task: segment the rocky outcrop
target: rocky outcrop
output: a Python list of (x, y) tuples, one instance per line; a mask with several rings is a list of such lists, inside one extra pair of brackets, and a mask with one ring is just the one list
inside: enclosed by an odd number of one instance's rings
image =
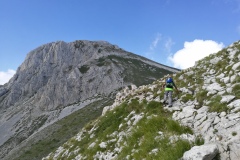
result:
[[(150, 64), (154, 67), (163, 68), (171, 72), (175, 72), (179, 70), (158, 64), (125, 51), (116, 46), (110, 44), (106, 42), (75, 41), (71, 43), (59, 42), (50, 43), (42, 46), (30, 52), (23, 63), (18, 69), (16, 73), (9, 83), (0, 90), (0, 95), (3, 96), (7, 93), (7, 96), (3, 97), (0, 103), (0, 108), (8, 107), (25, 100), (34, 97), (31, 103), (37, 106), (43, 110), (50, 110), (65, 106), (76, 102), (77, 101), (86, 99), (95, 95), (96, 94), (108, 94), (112, 91), (119, 88), (124, 82), (124, 73), (125, 66), (115, 57), (120, 57), (124, 60), (130, 59), (140, 60), (144, 64)], [(112, 56), (111, 59), (107, 56)]]
[[(198, 61), (194, 67), (184, 70), (173, 76), (180, 92), (174, 95), (173, 107), (164, 106), (160, 103), (163, 99), (163, 92), (161, 87), (165, 81), (165, 78), (158, 80), (151, 84), (138, 87), (134, 86), (126, 87), (115, 95), (116, 97), (112, 105), (104, 107), (102, 114), (102, 119), (98, 119), (94, 122), (82, 130), (76, 136), (43, 159), (59, 159), (69, 157), (75, 157), (75, 159), (83, 159), (90, 157), (97, 159), (116, 159), (120, 156), (129, 159), (144, 152), (142, 156), (149, 155), (149, 160), (160, 152), (166, 149), (161, 146), (156, 147), (153, 143), (166, 137), (168, 146), (176, 147), (176, 142), (180, 139), (188, 141), (193, 147), (183, 154), (181, 160), (211, 160), (215, 159), (228, 160), (236, 160), (240, 159), (240, 100), (240, 96), (239, 92), (240, 86), (240, 67), (239, 63), (240, 59), (240, 42), (237, 42), (232, 45), (215, 54)], [(146, 128), (143, 129), (142, 124), (147, 124), (153, 117), (158, 118), (162, 117), (166, 111), (171, 111), (172, 114), (171, 118), (179, 122), (183, 126), (189, 126), (193, 131), (193, 135), (189, 134), (173, 135), (169, 133), (164, 133), (165, 129), (160, 129), (160, 126), (164, 126), (167, 122), (163, 124), (152, 124), (152, 127), (158, 126), (156, 130), (148, 129), (152, 132), (156, 132), (152, 138), (154, 141), (146, 146), (140, 146), (146, 138), (143, 131), (147, 132)], [(104, 123), (100, 121), (112, 116), (112, 120), (119, 122), (119, 126), (114, 126), (114, 130), (98, 137), (98, 130)], [(90, 150), (94, 148), (90, 154), (82, 149), (80, 145), (75, 145), (75, 140), (80, 144), (87, 144), (86, 146)], [(131, 135), (138, 135), (138, 138), (134, 137), (132, 148), (129, 148), (127, 139), (131, 141)], [(165, 108), (161, 113), (155, 108)], [(196, 145), (192, 143), (200, 140), (201, 144)], [(147, 112), (153, 108), (159, 112)], [(112, 124), (106, 122), (109, 128)], [(114, 114), (119, 115), (115, 120)], [(150, 107), (146, 104), (155, 104)], [(202, 140), (197, 138), (202, 136)], [(122, 121), (118, 120), (122, 117)], [(136, 110), (132, 111), (133, 107)]]
[(62, 41), (45, 44), (30, 52), (11, 80), (6, 84), (0, 87), (0, 160), (13, 148), (24, 141), (30, 136), (55, 122), (96, 101), (107, 98), (112, 99), (120, 88), (131, 84), (140, 85), (149, 83), (159, 78), (168, 73), (178, 72), (179, 70), (159, 64), (129, 52), (125, 51), (117, 46), (104, 41), (78, 41), (67, 43)]
[[(185, 153), (183, 159), (186, 160), (193, 160), (197, 159), (206, 160), (212, 160), (218, 153), (220, 159), (240, 159), (240, 111), (240, 96), (239, 92), (240, 86), (240, 69), (239, 65), (240, 57), (240, 42), (237, 42), (220, 52), (212, 55), (196, 63), (196, 65), (190, 69), (184, 70), (178, 74), (174, 75), (176, 82), (181, 93), (174, 98), (176, 98), (173, 107), (166, 107), (164, 108), (173, 112), (172, 119), (179, 121), (182, 125), (191, 127), (194, 131), (196, 135), (201, 135), (204, 139), (204, 145), (198, 147), (194, 147), (189, 151)], [(140, 101), (144, 99), (149, 100), (162, 101), (158, 98), (153, 99), (154, 95), (149, 92), (147, 96), (138, 95), (146, 88), (152, 91), (158, 86), (155, 83), (154, 85), (144, 86), (130, 90), (126, 88), (121, 92), (117, 94), (115, 101), (112, 106), (105, 107), (103, 111), (103, 115), (108, 111), (113, 109), (120, 104), (130, 96), (132, 96)], [(158, 82), (164, 84), (164, 79)]]
[(218, 153), (218, 148), (216, 144), (209, 144), (207, 145), (199, 146), (195, 146), (188, 151), (184, 153), (182, 160), (211, 160), (215, 158)]
[[(8, 107), (29, 98), (35, 96), (31, 103), (37, 106), (42, 110), (51, 110), (57, 107), (62, 107), (93, 96), (95, 93), (102, 94), (109, 94), (109, 92), (117, 88), (122, 82), (119, 80), (121, 79), (120, 74), (121, 69), (111, 64), (105, 67), (98, 67), (96, 64), (91, 66), (91, 62), (97, 63), (93, 61), (110, 54), (116, 54), (125, 56), (124, 52), (117, 47), (113, 46), (106, 42), (98, 42), (98, 43), (82, 41), (77, 41), (72, 43), (58, 42), (46, 44), (30, 52), (23, 63), (18, 69), (16, 75), (12, 78), (10, 82), (6, 87), (9, 91), (8, 96), (1, 101), (0, 106)], [(107, 74), (110, 68), (115, 68), (112, 74)], [(109, 48), (109, 52), (105, 51), (98, 53), (101, 47), (103, 50)], [(107, 89), (101, 84), (102, 83), (111, 88)], [(93, 81), (93, 83), (89, 83), (89, 81)]]

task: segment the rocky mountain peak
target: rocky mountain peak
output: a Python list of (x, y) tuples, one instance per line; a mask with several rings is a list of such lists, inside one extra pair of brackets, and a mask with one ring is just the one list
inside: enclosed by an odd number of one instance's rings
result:
[(219, 52), (211, 55), (197, 62), (195, 66), (172, 75), (181, 93), (174, 95), (174, 100), (173, 107), (164, 106), (161, 102), (163, 98), (164, 91), (160, 89), (166, 78), (159, 79), (151, 84), (137, 87), (133, 85), (124, 89), (117, 93), (113, 104), (104, 108), (102, 116), (87, 125), (74, 137), (44, 158), (44, 160), (53, 159), (63, 159), (67, 158), (76, 159), (158, 159), (180, 159), (184, 160), (195, 159), (208, 160), (219, 159), (240, 159), (240, 91), (240, 41), (233, 44)]
[[(54, 108), (58, 106), (65, 105), (76, 101), (71, 98), (81, 94), (80, 89), (76, 90), (72, 90), (71, 86), (80, 87), (80, 79), (83, 74), (81, 71), (81, 67), (85, 64), (89, 63), (94, 60), (112, 53), (113, 52), (118, 50), (117, 54), (121, 54), (121, 50), (117, 47), (105, 42), (77, 41), (69, 43), (61, 41), (43, 45), (32, 51), (28, 54), (25, 60), (22, 64), (18, 69), (16, 74), (11, 80), (5, 89), (12, 90), (7, 97), (3, 99), (1, 105), (6, 107), (12, 105), (22, 100), (27, 97), (28, 98), (34, 96), (33, 103), (41, 107), (46, 106), (52, 107)], [(57, 99), (53, 102), (49, 102), (48, 96), (51, 99)], [(68, 92), (68, 96), (61, 93)], [(51, 89), (56, 88), (55, 91)], [(64, 84), (68, 84), (67, 86)]]
[[(41, 46), (33, 50), (29, 53), (24, 61), (19, 67), (13, 78), (6, 84), (0, 87), (0, 135), (0, 160), (7, 155), (13, 155), (26, 146), (30, 139), (35, 139), (42, 140), (47, 138), (43, 136), (57, 132), (54, 130), (65, 126), (60, 124), (61, 127), (49, 127), (59, 121), (78, 111), (82, 114), (79, 110), (83, 109), (87, 106), (89, 107), (86, 114), (90, 114), (89, 118), (81, 119), (83, 123), (77, 126), (76, 130), (80, 129), (83, 124), (99, 115), (104, 104), (109, 103), (113, 100), (117, 91), (126, 86), (134, 84), (137, 86), (150, 83), (166, 74), (178, 72), (180, 71), (174, 68), (168, 67), (132, 53), (126, 51), (117, 46), (104, 41), (96, 41), (79, 40), (68, 43), (61, 41), (49, 43)], [(64, 141), (64, 138), (59, 141)]]

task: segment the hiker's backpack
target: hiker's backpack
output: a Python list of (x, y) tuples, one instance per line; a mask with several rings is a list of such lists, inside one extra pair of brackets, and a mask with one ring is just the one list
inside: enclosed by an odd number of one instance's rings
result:
[(169, 88), (173, 88), (173, 80), (170, 76), (166, 81), (166, 87)]

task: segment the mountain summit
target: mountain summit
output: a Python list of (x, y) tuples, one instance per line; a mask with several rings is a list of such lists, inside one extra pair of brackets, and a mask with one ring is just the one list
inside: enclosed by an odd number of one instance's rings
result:
[(113, 104), (104, 108), (102, 116), (87, 124), (81, 131), (43, 159), (44, 160), (71, 159), (94, 159), (98, 160), (113, 159), (130, 159), (163, 160), (225, 160), (229, 159), (240, 160), (240, 55), (240, 41), (239, 41), (222, 50), (199, 61), (194, 66), (173, 75), (178, 88), (181, 92), (173, 96), (175, 100), (171, 108), (164, 106), (161, 102), (164, 92), (161, 88), (162, 84), (165, 83), (166, 77), (160, 79), (150, 84), (137, 87), (133, 86), (131, 88), (127, 87), (122, 90), (117, 94)]
[[(112, 102), (117, 92), (122, 88), (133, 84), (137, 86), (151, 83), (167, 74), (178, 72), (180, 71), (174, 68), (168, 67), (132, 53), (126, 51), (116, 46), (104, 41), (88, 41), (78, 40), (78, 41), (67, 43), (62, 41), (46, 44), (39, 47), (30, 52), (11, 80), (6, 84), (0, 87), (0, 160), (7, 155), (15, 155), (22, 148), (29, 144), (32, 139), (31, 145), (41, 141), (53, 133), (58, 132), (62, 125), (52, 126), (61, 120), (68, 117), (73, 117), (73, 114), (78, 114), (75, 120), (81, 116), (81, 125), (78, 124), (73, 134), (83, 126), (87, 122), (99, 116), (104, 106)], [(64, 138), (56, 141), (60, 144), (64, 142)], [(70, 136), (72, 134), (64, 133)]]

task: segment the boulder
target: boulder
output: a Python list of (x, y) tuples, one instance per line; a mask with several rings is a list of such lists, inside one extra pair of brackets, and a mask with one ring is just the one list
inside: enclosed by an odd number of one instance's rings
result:
[(188, 151), (184, 153), (182, 160), (212, 160), (218, 153), (219, 152), (218, 148), (216, 144), (207, 144), (205, 145), (199, 146), (195, 146)]

